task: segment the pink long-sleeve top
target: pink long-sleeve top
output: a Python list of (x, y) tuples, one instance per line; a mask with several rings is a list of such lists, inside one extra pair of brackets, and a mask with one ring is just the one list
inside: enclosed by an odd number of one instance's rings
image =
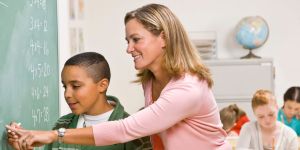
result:
[(143, 86), (145, 98), (146, 108), (122, 120), (106, 122), (92, 126), (96, 145), (107, 145), (129, 141), (133, 139), (150, 135), (157, 133), (161, 137), (165, 150), (182, 150), (186, 149), (191, 150), (201, 149), (205, 150), (226, 149), (231, 149), (229, 145), (225, 140), (226, 136), (226, 132), (222, 128), (218, 109), (212, 92), (205, 81), (199, 80), (197, 76), (187, 74), (178, 80), (172, 79), (162, 91), (158, 99), (153, 104), (152, 97), (152, 80)]

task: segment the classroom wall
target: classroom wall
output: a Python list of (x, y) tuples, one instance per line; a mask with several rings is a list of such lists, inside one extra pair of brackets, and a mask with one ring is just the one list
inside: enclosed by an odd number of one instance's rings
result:
[(57, 1), (58, 21), (58, 26), (59, 52), (59, 103), (60, 107), (59, 112), (60, 110), (60, 116), (61, 116), (70, 112), (71, 112), (69, 108), (64, 99), (63, 92), (64, 91), (62, 87), (60, 74), (63, 67), (64, 62), (71, 56), (70, 50), (69, 29), (69, 23), (68, 19), (69, 17), (68, 13), (70, 13), (67, 11), (69, 7), (68, 2), (67, 0), (59, 0)]
[[(233, 33), (235, 27), (242, 17), (249, 16), (260, 15), (268, 22), (270, 30), (269, 38), (265, 45), (254, 51), (257, 55), (268, 58), (273, 58), (276, 71), (275, 84), (275, 92), (279, 105), (282, 105), (282, 95), (288, 87), (295, 85), (300, 85), (300, 81), (298, 77), (300, 77), (300, 59), (298, 59), (300, 52), (299, 46), (300, 40), (300, 0), (279, 0), (275, 1), (269, 0), (253, 0), (249, 1), (241, 0), (228, 0), (224, 1), (216, 0), (166, 0), (162, 1), (154, 0), (133, 0), (129, 1), (117, 0), (106, 1), (92, 0), (85, 0), (84, 42), (85, 49), (91, 51), (97, 51), (101, 53), (106, 57), (110, 64), (112, 73), (112, 78), (108, 93), (117, 96), (126, 108), (128, 112), (132, 113), (138, 110), (144, 103), (143, 93), (141, 86), (129, 82), (135, 79), (135, 72), (132, 57), (126, 53), (126, 45), (123, 20), (125, 13), (150, 2), (155, 2), (167, 5), (180, 19), (188, 32), (195, 31), (217, 31), (217, 48), (218, 58), (238, 58), (248, 53), (240, 46), (235, 42)], [(61, 110), (61, 114), (68, 112), (68, 107), (62, 105)], [(70, 54), (62, 54), (62, 60)], [(61, 34), (66, 32), (60, 30)]]

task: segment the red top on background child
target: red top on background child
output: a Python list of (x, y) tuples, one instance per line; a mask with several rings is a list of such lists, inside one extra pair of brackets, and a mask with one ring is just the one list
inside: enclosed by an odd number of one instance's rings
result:
[(244, 124), (249, 121), (249, 119), (244, 111), (237, 106), (236, 104), (233, 104), (223, 108), (220, 112), (221, 122), (222, 120), (223, 125), (223, 129), (227, 132), (228, 136), (238, 136), (243, 125)]

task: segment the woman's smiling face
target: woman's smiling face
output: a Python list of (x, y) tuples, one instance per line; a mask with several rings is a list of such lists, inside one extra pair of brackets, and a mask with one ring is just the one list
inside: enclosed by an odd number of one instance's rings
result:
[(126, 39), (128, 43), (127, 52), (129, 54), (131, 54), (134, 59), (135, 67), (135, 68), (139, 70), (142, 69), (149, 69), (151, 70), (161, 66), (161, 62), (163, 55), (164, 50), (163, 49), (165, 46), (165, 40), (163, 39), (162, 32), (161, 34), (157, 36), (146, 30), (144, 26), (135, 19), (132, 19), (126, 23)]

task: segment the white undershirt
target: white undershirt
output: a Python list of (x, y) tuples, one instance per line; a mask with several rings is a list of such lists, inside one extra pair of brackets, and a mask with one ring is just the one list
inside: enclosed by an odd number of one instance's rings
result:
[(85, 123), (86, 127), (94, 125), (99, 123), (108, 121), (111, 114), (112, 114), (113, 110), (113, 109), (109, 111), (99, 115), (95, 115), (97, 116), (83, 114), (79, 116), (78, 122), (77, 124), (77, 128), (81, 128), (85, 127), (83, 126)]

